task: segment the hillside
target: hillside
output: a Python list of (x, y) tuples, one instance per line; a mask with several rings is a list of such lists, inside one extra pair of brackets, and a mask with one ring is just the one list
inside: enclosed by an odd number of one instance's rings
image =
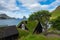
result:
[(8, 16), (5, 14), (0, 14), (0, 19), (14, 19), (16, 18), (12, 18)]
[(58, 6), (52, 13), (52, 17), (50, 18), (54, 19), (59, 16), (60, 16), (60, 6)]

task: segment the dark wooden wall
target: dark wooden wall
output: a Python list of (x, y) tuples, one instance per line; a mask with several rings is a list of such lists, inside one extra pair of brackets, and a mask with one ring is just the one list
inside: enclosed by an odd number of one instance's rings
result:
[(0, 38), (0, 40), (18, 40), (18, 34), (14, 35), (8, 37)]
[(42, 33), (42, 27), (40, 22), (39, 22), (35, 29), (33, 33), (38, 33), (36, 34)]

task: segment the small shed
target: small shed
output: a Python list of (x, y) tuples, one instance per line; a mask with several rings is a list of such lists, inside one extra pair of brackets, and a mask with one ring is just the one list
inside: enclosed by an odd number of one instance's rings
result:
[(15, 25), (12, 26), (0, 27), (0, 40), (16, 40), (18, 36), (18, 32)]

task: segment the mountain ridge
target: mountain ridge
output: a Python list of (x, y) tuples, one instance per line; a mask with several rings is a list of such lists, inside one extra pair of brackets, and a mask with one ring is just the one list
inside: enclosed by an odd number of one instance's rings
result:
[(0, 14), (0, 19), (16, 19), (8, 16), (9, 15), (4, 14)]
[(59, 15), (60, 17), (60, 6), (58, 6), (52, 13), (52, 19), (54, 19), (58, 17)]

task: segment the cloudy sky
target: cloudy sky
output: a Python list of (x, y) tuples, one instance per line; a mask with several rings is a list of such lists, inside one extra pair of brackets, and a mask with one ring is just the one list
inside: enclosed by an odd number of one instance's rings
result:
[(4, 13), (7, 14), (9, 16), (17, 18), (22, 18), (24, 16), (29, 17), (29, 15), (33, 12), (35, 12), (41, 10), (46, 10), (53, 11), (56, 7), (60, 5), (60, 0), (0, 0), (0, 15), (1, 13), (4, 14)]

